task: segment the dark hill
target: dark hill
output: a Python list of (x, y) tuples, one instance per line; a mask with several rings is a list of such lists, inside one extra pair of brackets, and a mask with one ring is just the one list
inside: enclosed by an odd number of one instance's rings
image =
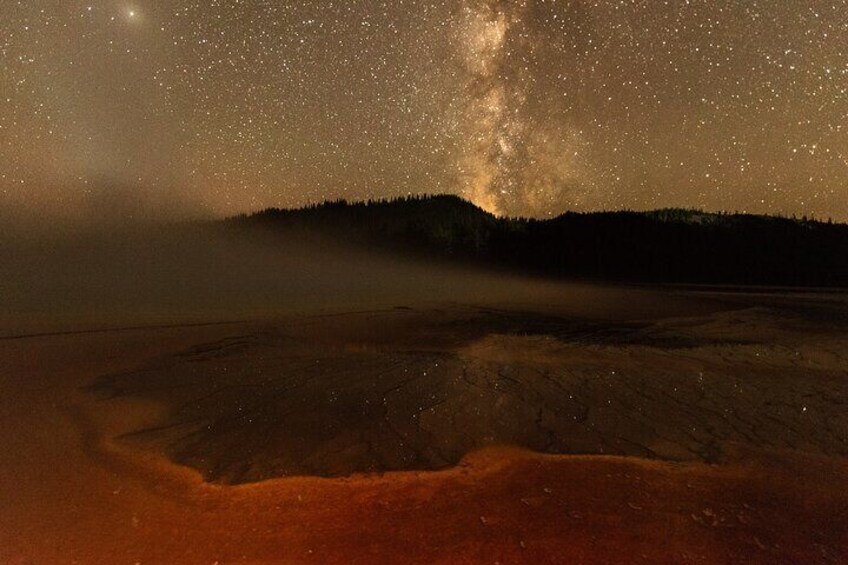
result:
[(495, 217), (459, 197), (444, 195), (351, 203), (338, 201), (292, 210), (269, 209), (251, 216), (241, 216), (227, 221), (242, 227), (265, 227), (277, 231), (295, 231), (432, 257), (477, 262), (539, 274), (624, 281), (797, 286), (848, 286), (848, 225), (747, 214), (714, 214), (693, 210), (668, 209), (642, 213), (634, 212), (568, 213), (547, 221)]

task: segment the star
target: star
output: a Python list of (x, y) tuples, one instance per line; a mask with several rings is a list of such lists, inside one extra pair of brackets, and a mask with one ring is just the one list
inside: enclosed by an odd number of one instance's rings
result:
[[(223, 215), (338, 198), (360, 199), (422, 193), (457, 193), (498, 214), (544, 217), (570, 210), (681, 207), (848, 219), (848, 140), (845, 118), (848, 114), (848, 1), (786, 0), (767, 10), (758, 3), (733, 0), (647, 2), (523, 0), (406, 0), (402, 2), (269, 2), (264, 0), (157, 2), (126, 0), (109, 16), (92, 2), (0, 2), (0, 93), (0, 212), (90, 205), (91, 194), (121, 187), (135, 198), (174, 210), (198, 210)], [(118, 20), (133, 28), (131, 35), (113, 24)]]

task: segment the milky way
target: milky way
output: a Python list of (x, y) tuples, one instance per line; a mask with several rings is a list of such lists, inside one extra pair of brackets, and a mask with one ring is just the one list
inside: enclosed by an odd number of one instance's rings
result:
[(628, 0), (624, 1), (532, 0), (431, 0), (286, 2), (265, 0), (8, 0), (0, 6), (0, 217), (85, 218), (108, 212), (118, 216), (226, 215), (271, 206), (292, 206), (328, 199), (380, 198), (416, 193), (458, 193), (499, 214), (549, 216), (568, 210), (681, 207), (848, 218), (848, 2), (844, 0)]
[[(579, 134), (565, 122), (550, 124), (530, 106), (534, 91), (533, 59), (544, 39), (536, 38), (527, 20), (529, 6), (528, 2), (506, 2), (475, 0), (464, 5), (457, 32), (457, 39), (468, 80), (467, 98), (464, 104), (465, 144), (458, 163), (461, 177), (458, 187), (459, 192), (488, 210), (497, 213), (538, 213), (556, 208), (567, 202), (569, 207), (579, 207), (582, 203), (581, 188), (590, 182), (579, 160)], [(517, 62), (513, 60), (516, 53), (522, 54)]]

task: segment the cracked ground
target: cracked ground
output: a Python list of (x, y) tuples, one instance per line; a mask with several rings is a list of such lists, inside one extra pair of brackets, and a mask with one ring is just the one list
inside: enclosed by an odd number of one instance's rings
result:
[(131, 447), (163, 453), (174, 462), (199, 470), (207, 481), (231, 484), (255, 482), (277, 477), (309, 475), (327, 477), (409, 470), (435, 470), (457, 465), (468, 453), (490, 446), (514, 446), (542, 453), (616, 455), (671, 461), (724, 462), (745, 449), (786, 449), (821, 455), (848, 455), (848, 389), (845, 378), (848, 371), (848, 317), (843, 306), (809, 307), (762, 301), (756, 304), (732, 305), (705, 315), (647, 320), (600, 320), (467, 306), (443, 309), (399, 308), (333, 317), (297, 318), (266, 324), (236, 336), (191, 347), (177, 354), (154, 358), (129, 371), (101, 376), (87, 390), (98, 395), (105, 409), (127, 399), (151, 402), (161, 407), (156, 423), (122, 434), (116, 441)]

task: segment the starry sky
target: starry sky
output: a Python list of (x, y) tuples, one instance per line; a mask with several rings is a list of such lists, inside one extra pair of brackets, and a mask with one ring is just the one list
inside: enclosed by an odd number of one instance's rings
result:
[(848, 221), (848, 0), (298, 0), (1, 0), (0, 5), (0, 211), (13, 216), (82, 218), (107, 213), (119, 216), (228, 215), (273, 206), (295, 206), (327, 199), (362, 199), (424, 193), (457, 193), (498, 214), (545, 217), (569, 210), (676, 207), (805, 215)]

